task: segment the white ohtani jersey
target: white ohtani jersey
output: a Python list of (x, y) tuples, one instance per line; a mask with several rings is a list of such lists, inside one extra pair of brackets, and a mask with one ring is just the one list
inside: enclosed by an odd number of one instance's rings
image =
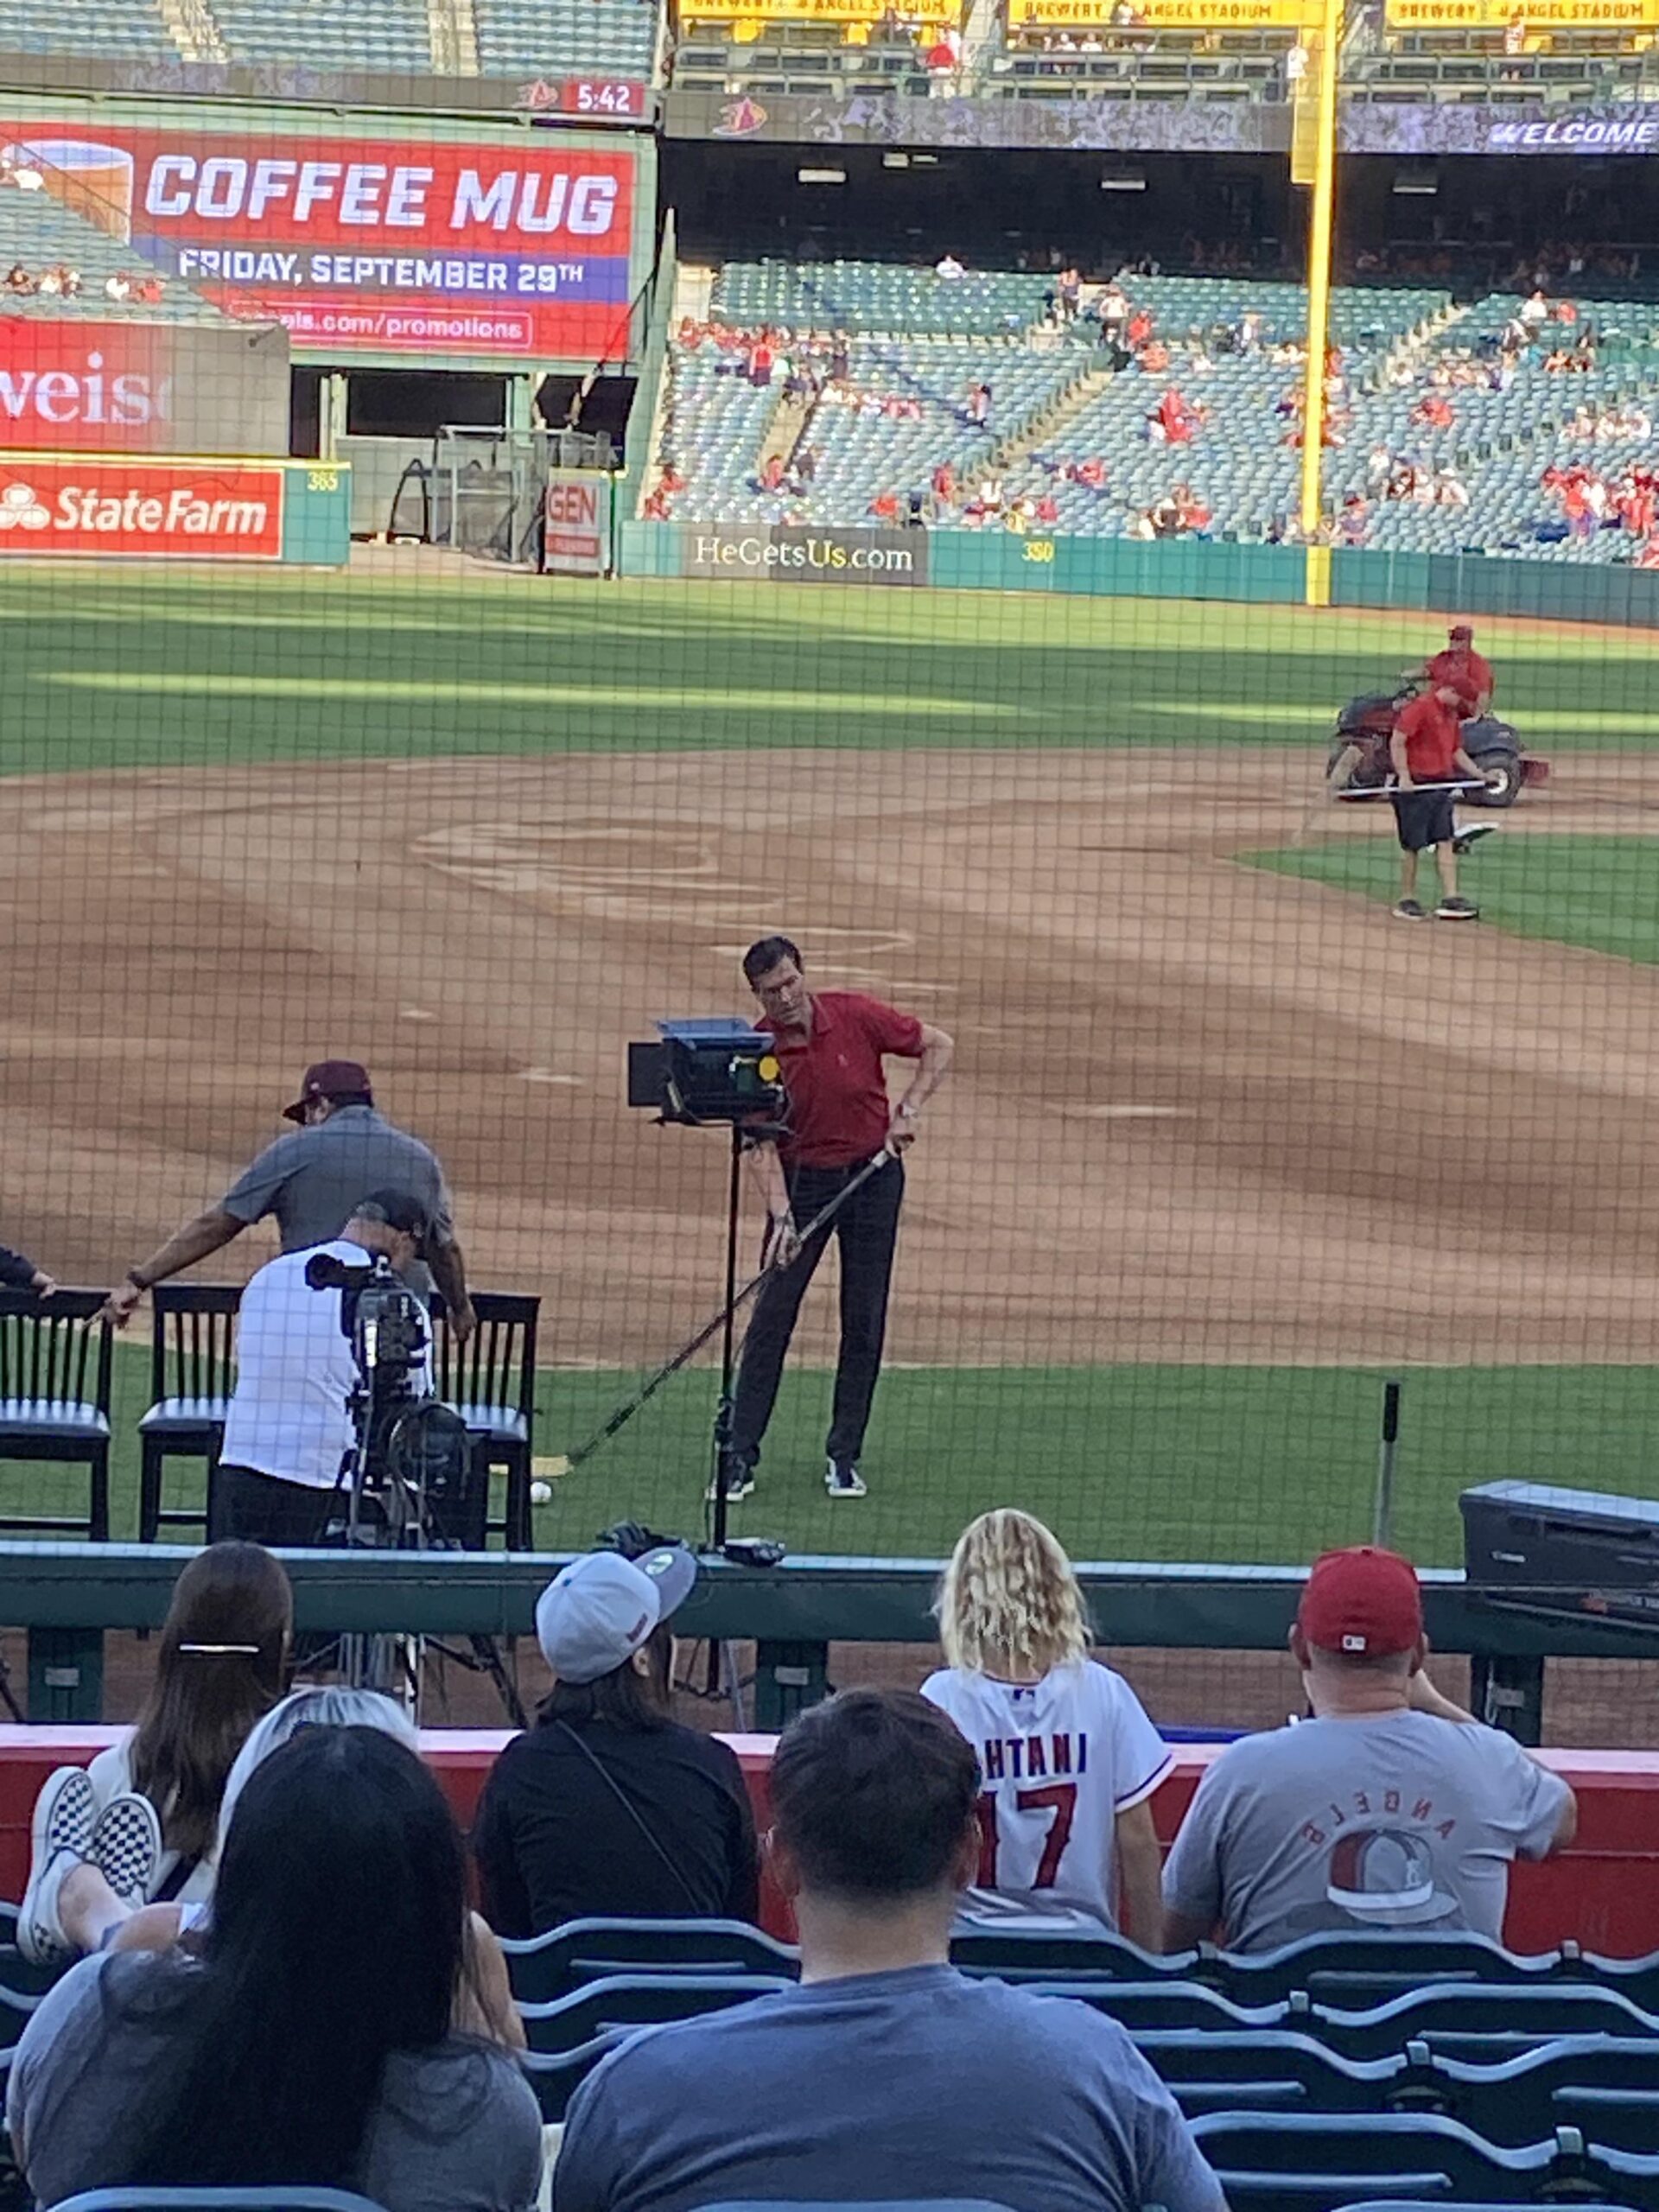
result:
[(982, 1843), (978, 1879), (963, 1901), (963, 1914), (978, 1921), (1039, 1916), (1070, 1927), (1116, 1926), (1116, 1816), (1149, 1797), (1172, 1768), (1172, 1755), (1126, 1681), (1104, 1665), (1089, 1661), (1057, 1669), (1033, 1686), (1013, 1685), (958, 1669), (938, 1671), (923, 1685), (923, 1694), (952, 1717), (981, 1764), (982, 1791), (978, 1802)]

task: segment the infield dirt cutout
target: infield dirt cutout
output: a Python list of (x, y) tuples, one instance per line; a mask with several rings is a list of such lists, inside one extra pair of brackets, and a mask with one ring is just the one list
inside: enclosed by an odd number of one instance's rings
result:
[[(891, 1343), (895, 1360), (974, 1364), (1118, 1361), (1649, 1361), (1659, 1355), (1659, 1179), (1651, 1174), (1659, 970), (1485, 929), (1401, 928), (1382, 905), (1236, 863), (1235, 854), (1290, 843), (1319, 764), (1309, 749), (849, 753), (825, 748), (266, 767), (21, 779), (0, 786), (10, 957), (0, 1003), (9, 1084), (0, 1159), (10, 1204), (6, 1236), (67, 1280), (105, 1282), (222, 1191), (264, 1141), (307, 1060), (343, 1052), (367, 1061), (387, 1111), (433, 1141), (448, 1164), (474, 1281), (543, 1293), (544, 1357), (598, 1366), (664, 1357), (716, 1302), (727, 1160), (723, 1134), (658, 1129), (625, 1105), (625, 1046), (659, 1014), (747, 1011), (736, 956), (769, 929), (797, 935), (817, 983), (877, 990), (954, 1032), (958, 1063), (914, 1150)], [(1513, 824), (1609, 834), (1649, 827), (1637, 756), (1573, 757)], [(1386, 811), (1335, 808), (1314, 835), (1389, 838)], [(834, 1299), (815, 1294), (802, 1335), (810, 1356), (829, 1344)], [(245, 1271), (272, 1249), (262, 1228), (225, 1256)]]

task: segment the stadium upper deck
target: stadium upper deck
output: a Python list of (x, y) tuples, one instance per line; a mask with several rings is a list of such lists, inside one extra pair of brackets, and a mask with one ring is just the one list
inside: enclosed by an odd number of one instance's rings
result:
[[(68, 18), (48, 0), (13, 0), (0, 44), (15, 51), (318, 68), (423, 77), (619, 77), (721, 94), (1108, 100), (1293, 109), (1306, 79), (1311, 0), (931, 0), (849, 1), (832, 14), (798, 0), (199, 0), (187, 11), (152, 0), (82, 0)], [(1659, 0), (1353, 0), (1344, 54), (1344, 96), (1367, 107), (1472, 103), (1514, 111), (1646, 101), (1659, 81)]]

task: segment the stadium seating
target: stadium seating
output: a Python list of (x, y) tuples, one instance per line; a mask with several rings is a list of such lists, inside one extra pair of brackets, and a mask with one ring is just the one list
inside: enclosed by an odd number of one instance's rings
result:
[(48, 190), (29, 193), (0, 186), (0, 276), (19, 263), (34, 276), (62, 263), (79, 270), (84, 289), (76, 296), (20, 295), (0, 291), (0, 313), (55, 319), (124, 320), (177, 323), (220, 321), (220, 312), (186, 282), (168, 278), (159, 302), (115, 302), (105, 291), (105, 280), (111, 276), (143, 276), (147, 265), (134, 251), (62, 203)]
[(1446, 2202), (1510, 2196), (1566, 2196), (1574, 2184), (1617, 2180), (1639, 2204), (1659, 2202), (1659, 2163), (1590, 2146), (1571, 2128), (1517, 2149), (1497, 2147), (1459, 2123), (1434, 2113), (1351, 2114), (1230, 2113), (1202, 2115), (1192, 2123), (1200, 2146), (1216, 2169), (1232, 2212), (1338, 2212), (1383, 2190), (1396, 2196), (1401, 2188)]
[(42, 53), (68, 50), (101, 55), (179, 58), (179, 50), (155, 0), (79, 0), (72, 14), (46, 0), (29, 0), (29, 4), (8, 6), (0, 35), (0, 48), (21, 52)]
[(581, 1919), (531, 1939), (501, 1939), (514, 1994), (519, 2004), (548, 2004), (594, 1980), (643, 1972), (657, 1976), (681, 1974), (753, 1974), (791, 1980), (798, 1970), (798, 1954), (745, 1923), (719, 1920), (674, 1922)]
[(213, 14), (231, 60), (252, 62), (304, 59), (315, 66), (342, 70), (374, 70), (431, 73), (432, 64), (426, 0), (211, 0)]
[(652, 0), (474, 0), (480, 70), (484, 75), (531, 72), (551, 79), (575, 74), (648, 79), (652, 72), (658, 15)]
[[(778, 399), (753, 391), (707, 337), (671, 353), (668, 391), (674, 432), (658, 448), (684, 480), (670, 512), (675, 520), (861, 524), (878, 492), (922, 499), (940, 464), (950, 464), (966, 494), (987, 465), (1001, 478), (1002, 515), (934, 505), (931, 527), (999, 527), (1020, 501), (1020, 526), (1034, 528), (1033, 503), (1052, 499), (1043, 531), (1085, 537), (1146, 536), (1148, 512), (1185, 485), (1205, 534), (1253, 543), (1285, 537), (1300, 504), (1300, 362), (1270, 359), (1268, 348), (1300, 339), (1306, 303), (1300, 286), (1247, 278), (1125, 276), (1131, 303), (1150, 309), (1173, 357), (1167, 368), (1111, 373), (1091, 320), (1054, 329), (1045, 321), (1053, 279), (1023, 271), (970, 272), (957, 281), (895, 264), (838, 261), (728, 263), (715, 275), (709, 315), (727, 330), (794, 333), (851, 332), (850, 391), (873, 397), (868, 409), (818, 403), (791, 442), (813, 448), (819, 465), (810, 484), (766, 494), (755, 479), (763, 443), (779, 432)], [(1599, 296), (1583, 301), (1577, 328), (1595, 327), (1601, 346), (1589, 374), (1550, 372), (1542, 345), (1497, 375), (1497, 336), (1520, 303), (1503, 292), (1458, 305), (1443, 288), (1342, 286), (1332, 294), (1332, 336), (1341, 348), (1347, 422), (1325, 462), (1327, 498), (1364, 502), (1356, 543), (1408, 552), (1474, 551), (1586, 563), (1632, 559), (1641, 542), (1621, 526), (1569, 534), (1541, 479), (1550, 464), (1579, 460), (1610, 478), (1649, 460), (1643, 437), (1574, 442), (1566, 427), (1576, 409), (1659, 410), (1659, 310), (1649, 302)], [(1170, 383), (1207, 416), (1196, 437), (1173, 446), (1150, 435), (1147, 419)], [(988, 438), (964, 423), (960, 394), (978, 379), (996, 394)], [(1452, 420), (1439, 430), (1412, 421), (1420, 399), (1444, 387)], [(919, 418), (893, 422), (874, 404), (895, 392), (918, 401)], [(1247, 309), (1261, 317), (1262, 348), (1243, 353), (1234, 337)], [(1382, 496), (1405, 467), (1423, 497)], [(1370, 458), (1380, 450), (1390, 464), (1380, 484)]]
[(756, 1974), (643, 1974), (613, 1977), (586, 1984), (549, 2003), (519, 2005), (531, 2050), (565, 2056), (615, 2028), (633, 2028), (702, 2015), (791, 1986), (781, 1976)]

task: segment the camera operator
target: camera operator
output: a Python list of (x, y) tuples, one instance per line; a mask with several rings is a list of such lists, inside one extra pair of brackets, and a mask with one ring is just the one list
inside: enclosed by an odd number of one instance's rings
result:
[(315, 1289), (307, 1282), (307, 1268), (322, 1256), (359, 1268), (383, 1255), (399, 1275), (410, 1276), (423, 1255), (429, 1224), (420, 1201), (405, 1191), (381, 1190), (359, 1203), (339, 1239), (275, 1258), (251, 1278), (242, 1297), (238, 1328), (236, 1382), (214, 1483), (211, 1540), (243, 1539), (276, 1548), (314, 1546), (321, 1541), (332, 1512), (344, 1512), (339, 1478), (356, 1440), (349, 1402), (359, 1379), (345, 1300), (353, 1294), (338, 1288)]

